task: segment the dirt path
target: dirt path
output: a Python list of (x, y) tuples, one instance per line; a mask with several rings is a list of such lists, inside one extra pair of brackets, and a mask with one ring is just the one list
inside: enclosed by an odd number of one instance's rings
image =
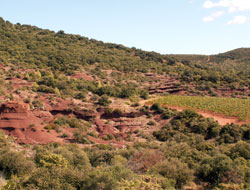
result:
[(149, 99), (143, 100), (142, 100), (138, 103), (141, 105), (150, 104), (147, 102), (149, 102), (159, 99), (159, 97), (154, 97)]
[[(217, 120), (220, 125), (225, 125), (229, 123), (234, 123), (240, 125), (248, 123), (245, 121), (239, 121), (238, 118), (234, 117), (227, 117), (223, 115), (213, 113), (213, 112), (206, 111), (200, 110), (194, 110), (201, 115), (206, 118), (213, 118), (216, 122)], [(176, 106), (170, 106), (168, 105), (167, 107), (178, 110), (178, 111), (182, 111), (188, 108)], [(147, 99), (149, 100), (144, 100), (140, 101), (140, 104), (143, 105), (148, 104), (148, 102), (158, 99), (156, 97), (155, 98)]]

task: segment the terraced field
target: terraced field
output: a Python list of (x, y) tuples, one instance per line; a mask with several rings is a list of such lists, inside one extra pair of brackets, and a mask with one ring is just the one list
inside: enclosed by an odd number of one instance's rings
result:
[(216, 114), (222, 114), (229, 117), (236, 117), (241, 121), (250, 121), (250, 99), (227, 98), (215, 97), (211, 97), (189, 96), (183, 96), (172, 95), (168, 96), (162, 97), (161, 98), (151, 101), (151, 103), (160, 103), (161, 105), (165, 105), (182, 107), (200, 110), (206, 111), (210, 111)]

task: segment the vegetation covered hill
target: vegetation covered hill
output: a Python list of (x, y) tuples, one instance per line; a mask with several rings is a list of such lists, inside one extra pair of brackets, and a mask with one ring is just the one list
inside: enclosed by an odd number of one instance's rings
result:
[[(76, 35), (66, 34), (62, 31), (56, 32), (40, 29), (34, 26), (16, 24), (0, 19), (0, 130), (0, 190), (42, 190), (46, 189), (61, 190), (172, 190), (186, 189), (201, 190), (213, 189), (220, 190), (241, 190), (250, 188), (250, 144), (250, 125), (227, 124), (223, 126), (211, 118), (205, 118), (190, 109), (180, 112), (157, 104), (144, 104), (150, 97), (158, 97), (158, 94), (182, 94), (178, 98), (188, 95), (229, 96), (235, 98), (235, 103), (240, 102), (240, 109), (248, 102), (250, 78), (249, 59), (245, 48), (214, 56), (192, 55), (163, 55), (153, 52), (148, 52), (115, 44), (106, 43)], [(206, 98), (205, 107), (211, 99)], [(185, 103), (190, 106), (188, 99)], [(236, 97), (244, 99), (240, 101)], [(216, 98), (212, 98), (216, 104)]]
[(238, 62), (239, 63), (244, 63), (244, 62), (249, 64), (250, 60), (249, 56), (250, 54), (250, 49), (248, 48), (241, 48), (237, 49), (216, 55), (212, 56), (212, 60), (213, 59), (217, 62), (222, 62), (228, 60), (234, 60)]
[[(20, 68), (25, 68), (42, 69), (46, 68), (52, 71), (62, 71), (64, 74), (69, 75), (84, 68), (93, 74), (108, 79), (101, 71), (110, 69), (114, 71), (114, 76), (117, 71), (125, 73), (146, 73), (150, 72), (167, 75), (172, 75), (178, 80), (186, 82), (194, 82), (199, 84), (208, 82), (218, 86), (228, 85), (234, 82), (241, 86), (249, 86), (249, 69), (247, 69), (249, 64), (249, 49), (240, 49), (214, 56), (193, 56), (163, 55), (153, 52), (147, 52), (134, 48), (128, 48), (121, 45), (106, 43), (77, 35), (65, 34), (62, 30), (56, 33), (52, 31), (40, 29), (34, 26), (15, 24), (0, 19), (0, 62), (7, 64), (12, 64), (16, 65)], [(221, 64), (214, 64), (219, 62)]]

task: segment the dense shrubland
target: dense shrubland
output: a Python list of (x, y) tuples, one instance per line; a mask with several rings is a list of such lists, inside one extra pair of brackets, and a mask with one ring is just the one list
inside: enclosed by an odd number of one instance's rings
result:
[[(4, 173), (8, 181), (3, 189), (90, 189), (97, 190), (104, 189), (108, 190), (119, 189), (147, 189), (181, 189), (188, 186), (200, 185), (209, 189), (214, 188), (224, 190), (228, 188), (233, 188), (237, 190), (246, 189), (250, 188), (249, 173), (250, 145), (249, 146), (250, 135), (250, 125), (244, 125), (240, 126), (232, 124), (221, 126), (216, 122), (211, 119), (204, 118), (195, 112), (190, 110), (186, 110), (182, 112), (178, 112), (160, 107), (157, 103), (150, 108), (155, 112), (160, 113), (171, 112), (170, 120), (169, 124), (154, 132), (154, 137), (163, 143), (156, 143), (153, 139), (145, 143), (137, 143), (122, 149), (118, 149), (109, 145), (94, 145), (90, 147), (80, 148), (75, 144), (63, 145), (56, 143), (48, 144), (44, 146), (36, 145), (32, 149), (26, 148), (29, 153), (28, 155), (26, 151), (18, 152), (11, 146), (11, 142), (1, 134), (1, 141), (0, 168)], [(67, 118), (59, 118), (54, 122), (58, 125), (71, 125), (78, 127), (77, 121)], [(89, 139), (83, 139), (75, 133), (74, 135), (76, 139), (85, 141)], [(83, 142), (86, 144), (91, 144), (91, 142)]]
[[(85, 69), (93, 75), (106, 80), (108, 79), (106, 73), (102, 70), (113, 69), (112, 75), (111, 83), (119, 83), (121, 84), (127, 80), (134, 80), (140, 83), (148, 79), (137, 73), (153, 72), (154, 73), (165, 74), (176, 77), (180, 81), (193, 83), (206, 86), (209, 88), (225, 85), (230, 86), (233, 82), (239, 88), (249, 85), (250, 81), (249, 76), (249, 66), (248, 49), (241, 49), (216, 56), (199, 56), (163, 55), (153, 52), (148, 52), (133, 48), (128, 48), (121, 45), (106, 43), (77, 35), (66, 34), (62, 31), (56, 32), (40, 29), (34, 26), (17, 24), (13, 24), (0, 18), (0, 63), (15, 66), (19, 69), (25, 69), (30, 68), (38, 70), (45, 70), (54, 74), (54, 75), (62, 73), (68, 76), (80, 70)], [(43, 81), (43, 85), (55, 86), (49, 78), (47, 81)], [(32, 78), (39, 78), (41, 75), (35, 76), (26, 76), (27, 79)], [(41, 87), (41, 91), (47, 91), (52, 92), (52, 89), (46, 89)]]

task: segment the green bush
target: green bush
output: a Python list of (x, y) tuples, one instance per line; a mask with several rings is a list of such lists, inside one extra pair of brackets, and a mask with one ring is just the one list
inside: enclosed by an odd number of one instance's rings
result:
[(155, 103), (151, 106), (150, 110), (156, 111), (158, 113), (163, 113), (164, 109), (161, 107), (159, 103)]
[[(170, 183), (168, 182), (167, 184), (169, 185), (166, 185), (166, 179), (161, 179), (150, 176), (141, 176), (137, 179), (131, 180), (122, 180), (119, 184), (119, 186), (120, 190), (144, 190), (148, 189), (153, 190), (161, 190), (165, 189), (174, 190), (174, 186)], [(162, 187), (163, 185), (164, 187), (164, 188)]]
[(26, 158), (25, 157), (22, 153), (20, 153), (7, 149), (9, 148), (5, 148), (0, 150), (0, 169), (4, 171), (5, 174), (9, 177), (12, 175), (16, 175), (20, 177), (29, 174), (34, 168), (34, 163), (30, 160)]
[(224, 126), (223, 127), (220, 131), (219, 137), (218, 141), (221, 143), (234, 143), (242, 139), (242, 131), (241, 131), (239, 126), (234, 124), (228, 124)]
[(90, 167), (90, 162), (88, 157), (86, 153), (78, 146), (73, 144), (68, 144), (70, 145), (56, 147), (56, 148), (52, 150), (54, 154), (55, 153), (59, 155), (62, 155), (67, 161), (68, 162), (68, 166), (71, 167), (76, 168), (80, 170), (88, 170)]
[(108, 134), (104, 137), (102, 138), (105, 140), (112, 140), (116, 138), (111, 134)]
[(48, 153), (42, 154), (44, 153), (38, 153), (40, 154), (36, 154), (35, 159), (36, 162), (38, 166), (47, 168), (56, 167), (66, 168), (68, 165), (68, 161), (61, 155), (52, 153)]
[(44, 107), (43, 103), (39, 100), (36, 100), (32, 101), (32, 104), (35, 109), (44, 109)]
[(79, 189), (79, 182), (83, 180), (81, 179), (84, 178), (83, 174), (76, 170), (61, 168), (54, 167), (52, 168), (38, 168), (25, 182), (23, 186), (25, 190), (31, 190), (35, 189), (40, 190), (48, 189), (59, 190), (75, 190)]
[(237, 157), (242, 157), (246, 159), (246, 160), (250, 160), (250, 144), (246, 142), (242, 141), (240, 141), (236, 143), (230, 150), (230, 155), (232, 159), (239, 158)]
[(87, 135), (82, 134), (82, 132), (78, 130), (75, 130), (74, 133), (73, 138), (74, 136), (74, 140), (78, 143), (85, 144), (91, 144), (92, 143), (89, 139)]
[(229, 182), (233, 179), (228, 176), (228, 174), (233, 173), (235, 173), (232, 166), (233, 163), (231, 159), (225, 155), (218, 155), (216, 156), (211, 158), (207, 158), (202, 161), (200, 166), (198, 170), (197, 171), (197, 176), (202, 180), (208, 182), (212, 185), (217, 185), (220, 183), (225, 182)]
[(154, 131), (153, 134), (153, 136), (156, 137), (157, 140), (162, 141), (167, 141), (171, 139), (173, 136), (174, 138), (174, 135), (178, 133), (177, 131), (173, 130), (171, 126), (169, 125), (167, 125), (163, 127), (158, 131)]
[(112, 103), (111, 102), (108, 97), (109, 96), (104, 95), (102, 96), (101, 97), (98, 101), (98, 104), (102, 106), (108, 106)]
[(77, 99), (79, 99), (83, 101), (86, 101), (86, 94), (84, 92), (80, 92), (74, 97)]
[(54, 95), (55, 90), (54, 92), (54, 88), (43, 85), (39, 85), (39, 86), (36, 90), (36, 91), (46, 93), (53, 93)]
[(140, 93), (140, 97), (146, 100), (147, 99), (149, 98), (149, 92), (146, 90), (142, 90)]
[(161, 175), (166, 178), (174, 180), (176, 184), (175, 185), (176, 188), (180, 189), (185, 185), (192, 181), (193, 177), (193, 172), (186, 164), (175, 158), (171, 158), (173, 159), (165, 160), (157, 164), (152, 170), (151, 172), (160, 174)]
[(175, 111), (173, 111), (167, 108), (166, 110), (166, 107), (161, 115), (161, 118), (164, 119), (170, 119), (170, 118), (175, 116), (176, 115)]
[(97, 90), (97, 94), (100, 96), (105, 95), (116, 97), (121, 97), (121, 89), (119, 87), (113, 86), (105, 86), (103, 87), (102, 87)]

